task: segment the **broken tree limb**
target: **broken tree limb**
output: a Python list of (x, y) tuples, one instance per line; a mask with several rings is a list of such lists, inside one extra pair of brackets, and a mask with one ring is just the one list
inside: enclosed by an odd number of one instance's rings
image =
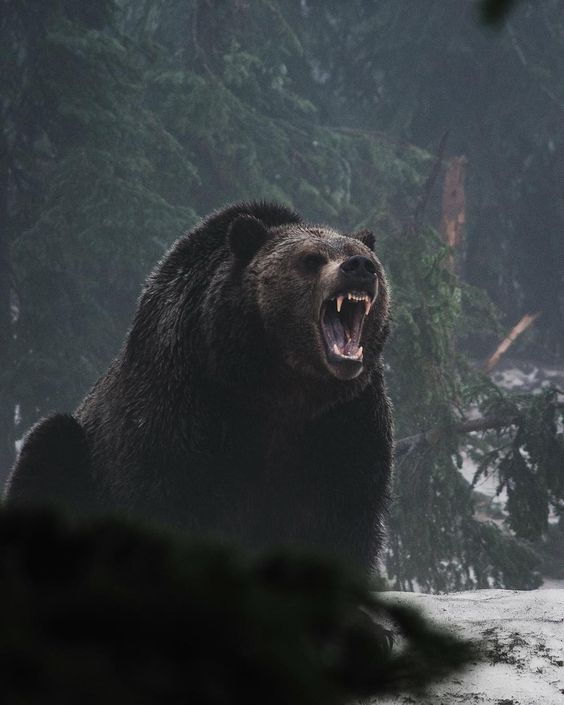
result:
[(493, 354), (488, 358), (484, 364), (484, 370), (489, 373), (498, 363), (502, 356), (519, 336), (532, 325), (536, 319), (543, 313), (540, 311), (532, 314), (526, 314), (502, 341), (498, 346)]
[(465, 156), (458, 156), (448, 159), (443, 186), (442, 201), (442, 213), (440, 231), (443, 239), (450, 249), (448, 260), (449, 268), (454, 272), (455, 264), (455, 251), (462, 245), (465, 220), (466, 203), (465, 198), (465, 174), (467, 160)]

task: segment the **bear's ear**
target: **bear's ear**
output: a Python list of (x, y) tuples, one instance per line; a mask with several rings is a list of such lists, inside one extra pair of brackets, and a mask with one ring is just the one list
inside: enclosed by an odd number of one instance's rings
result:
[(363, 230), (352, 234), (352, 237), (359, 240), (364, 244), (371, 250), (374, 251), (375, 247), (375, 236), (371, 231), (367, 230)]
[(250, 261), (263, 244), (269, 239), (269, 232), (263, 223), (258, 219), (250, 215), (244, 214), (237, 217), (231, 224), (229, 229), (228, 238), (230, 249), (237, 258), (244, 261)]

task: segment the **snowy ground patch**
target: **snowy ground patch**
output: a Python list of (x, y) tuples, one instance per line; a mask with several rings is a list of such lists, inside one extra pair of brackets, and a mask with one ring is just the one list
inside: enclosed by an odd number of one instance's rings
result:
[(564, 389), (564, 368), (560, 365), (550, 365), (522, 360), (504, 359), (491, 374), (492, 380), (502, 388), (519, 392), (528, 392), (537, 393), (550, 386), (555, 386), (560, 389)]
[(426, 697), (418, 699), (408, 696), (396, 696), (377, 700), (377, 705), (457, 705), (461, 703), (476, 705), (564, 705), (564, 590), (560, 589), (529, 591), (485, 590), (437, 595), (393, 592), (385, 593), (385, 599), (396, 604), (415, 606), (435, 622), (449, 628), (462, 637), (477, 642), (482, 649), (485, 657), (483, 662), (472, 665), (465, 671), (433, 687)]

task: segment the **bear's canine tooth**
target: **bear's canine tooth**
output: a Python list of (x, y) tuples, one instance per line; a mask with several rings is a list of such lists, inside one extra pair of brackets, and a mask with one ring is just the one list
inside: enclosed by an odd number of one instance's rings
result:
[(335, 343), (334, 342), (333, 348), (333, 352), (338, 355), (341, 356), (342, 356), (337, 344)]
[(337, 312), (340, 313), (343, 301), (345, 297), (343, 296), (345, 295), (341, 295), (336, 298), (336, 304)]
[(368, 297), (366, 297), (364, 298), (365, 310), (365, 315), (368, 315), (370, 311), (372, 303)]

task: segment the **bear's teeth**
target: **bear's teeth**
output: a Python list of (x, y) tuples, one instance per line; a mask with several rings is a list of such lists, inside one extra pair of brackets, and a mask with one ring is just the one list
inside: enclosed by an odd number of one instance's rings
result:
[(335, 298), (337, 312), (340, 313), (342, 308), (343, 301), (346, 299), (350, 301), (360, 302), (364, 302), (365, 310), (365, 314), (368, 314), (370, 310), (372, 305), (372, 301), (367, 294), (362, 295), (349, 292), (345, 295), (340, 295)]

